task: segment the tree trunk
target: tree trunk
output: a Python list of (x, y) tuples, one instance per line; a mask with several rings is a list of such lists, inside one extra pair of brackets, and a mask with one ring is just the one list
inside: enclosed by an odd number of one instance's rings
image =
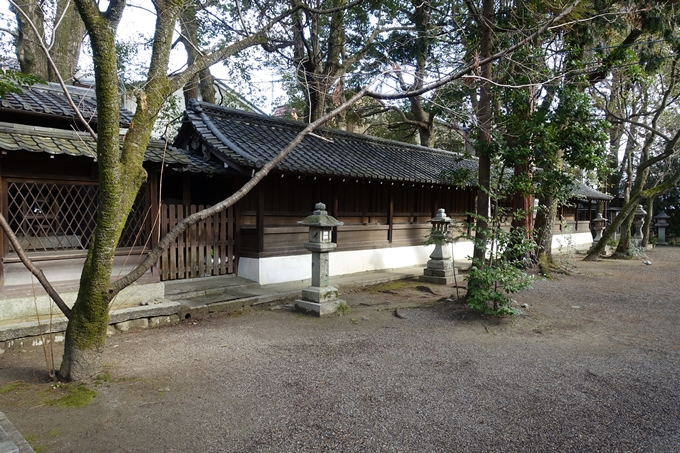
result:
[(71, 0), (59, 0), (57, 10), (57, 17), (62, 17), (54, 34), (50, 54), (57, 68), (58, 74), (49, 66), (49, 81), (56, 82), (59, 80), (58, 75), (61, 75), (62, 79), (69, 83), (74, 78), (78, 64), (82, 44), (85, 31), (85, 26), (74, 4)]
[(621, 224), (621, 233), (617, 247), (612, 257), (621, 257), (625, 258), (630, 256), (630, 252), (631, 242), (632, 236), (631, 231), (634, 219), (635, 210), (633, 210), (623, 221)]
[(644, 219), (643, 232), (643, 238), (640, 245), (644, 250), (650, 242), (650, 235), (652, 231), (651, 226), (653, 219), (653, 209), (654, 201), (655, 197), (650, 197), (646, 199), (647, 212)]
[[(18, 36), (15, 42), (16, 53), (20, 66), (21, 72), (33, 75), (44, 80), (49, 80), (49, 71), (47, 61), (39, 44), (39, 40), (44, 36), (44, 15), (39, 3), (37, 0), (20, 0), (16, 2), (18, 7), (24, 14), (12, 7), (16, 15), (18, 28)], [(36, 36), (28, 21), (33, 23), (41, 36)]]
[(552, 247), (554, 225), (557, 212), (557, 202), (554, 197), (549, 194), (540, 199), (541, 205), (537, 213), (534, 227), (536, 244), (539, 246), (537, 253), (537, 259), (545, 274), (548, 270), (553, 264)]
[[(28, 19), (18, 11), (15, 11), (18, 27), (18, 37), (15, 43), (16, 52), (21, 71), (38, 77), (44, 80), (55, 82), (59, 80), (58, 75), (51, 67), (46, 56), (38, 43), (45, 38), (45, 28), (48, 28), (52, 41), (47, 43), (50, 55), (56, 66), (59, 74), (67, 82), (71, 81), (75, 75), (85, 29), (84, 24), (77, 11), (74, 4), (69, 0), (61, 0), (57, 2), (54, 19), (60, 22), (45, 23), (45, 16), (41, 8), (42, 3), (35, 0), (22, 0), (17, 2), (18, 7), (25, 13)], [(29, 18), (38, 31), (39, 36), (36, 35), (29, 23)]]
[[(490, 201), (490, 176), (491, 160), (487, 146), (491, 140), (490, 130), (491, 126), (491, 88), (492, 66), (490, 62), (481, 67), (482, 78), (478, 108), (479, 138), (479, 186), (477, 198), (475, 244), (473, 258), (479, 262), (483, 262), (486, 254), (486, 242), (488, 238), (488, 225)], [(483, 22), (480, 58), (484, 59), (491, 55), (493, 38), (492, 29), (494, 6), (494, 0), (483, 0)]]

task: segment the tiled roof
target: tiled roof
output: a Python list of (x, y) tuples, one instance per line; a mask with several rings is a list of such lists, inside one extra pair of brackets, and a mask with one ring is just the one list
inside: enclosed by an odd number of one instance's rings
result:
[[(42, 152), (55, 155), (64, 154), (74, 156), (83, 156), (96, 159), (96, 144), (92, 137), (86, 133), (64, 130), (0, 122), (0, 149), (7, 151), (19, 151)], [(165, 163), (172, 164), (188, 165), (190, 161), (182, 152), (168, 145), (166, 150), (165, 141), (151, 139), (145, 154), (145, 161), (162, 163), (165, 152)]]
[[(308, 136), (276, 167), (283, 172), (334, 177), (344, 177), (379, 180), (431, 183), (442, 183), (440, 176), (443, 170), (457, 168), (477, 172), (477, 159), (463, 159), (460, 154), (329, 129), (321, 128), (315, 131), (315, 135)], [(291, 141), (307, 124), (226, 108), (192, 100), (185, 113), (185, 133), (189, 123), (216, 156), (245, 168), (258, 168), (271, 159)]]
[(614, 197), (611, 196), (598, 191), (577, 180), (574, 183), (574, 188), (572, 189), (571, 198), (594, 200), (601, 200), (608, 201), (613, 199)]
[[(0, 110), (16, 110), (76, 119), (77, 115), (69, 103), (61, 88), (58, 84), (51, 83), (47, 85), (38, 85), (22, 88), (22, 93), (7, 93), (0, 101)], [(90, 123), (96, 123), (96, 100), (93, 89), (88, 89), (77, 87), (69, 87), (69, 92), (74, 102), (78, 107), (83, 117)], [(133, 113), (121, 107), (120, 127), (128, 127), (132, 119)]]

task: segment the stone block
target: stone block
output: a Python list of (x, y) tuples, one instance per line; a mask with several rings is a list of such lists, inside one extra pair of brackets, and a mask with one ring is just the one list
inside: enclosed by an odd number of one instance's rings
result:
[(153, 328), (168, 325), (177, 325), (179, 322), (179, 315), (170, 315), (166, 316), (155, 317), (149, 318), (149, 327)]
[(454, 283), (455, 281), (455, 276), (445, 277), (430, 276), (424, 275), (419, 277), (419, 280), (425, 282), (444, 285), (449, 285)]
[(6, 343), (4, 342), (0, 342), (0, 354), (3, 354), (5, 352), (6, 348)]
[(451, 277), (455, 275), (457, 275), (457, 270), (449, 269), (448, 270), (444, 269), (434, 269), (426, 268), (423, 272), (425, 276), (446, 277)]
[(451, 270), (454, 269), (452, 261), (429, 260), (427, 263), (427, 268), (430, 269)]
[(112, 311), (110, 315), (109, 323), (114, 324), (133, 319), (145, 318), (175, 314), (180, 310), (180, 303), (173, 301), (164, 300), (150, 305), (130, 307)]
[(58, 343), (63, 342), (65, 338), (64, 333), (55, 333), (51, 334), (45, 334), (42, 336), (31, 336), (5, 341), (5, 349), (8, 350), (25, 349), (23, 348), (42, 346), (44, 341), (45, 344), (50, 344), (51, 342)]
[(336, 312), (338, 305), (346, 301), (337, 299), (330, 302), (318, 303), (308, 301), (304, 300), (296, 300), (294, 305), (296, 311), (302, 311), (313, 315), (319, 317), (327, 316), (332, 314)]
[[(42, 328), (39, 326), (37, 321), (28, 321), (28, 322), (13, 324), (0, 327), (0, 341), (5, 341), (19, 338), (30, 337), (39, 335), (40, 331), (46, 331), (45, 322), (41, 323)], [(62, 332), (66, 330), (67, 322), (66, 320), (54, 320), (50, 329), (54, 332)]]
[(126, 321), (115, 324), (115, 327), (118, 331), (123, 332), (142, 330), (148, 328), (149, 323), (147, 318), (138, 319)]
[(200, 319), (209, 316), (210, 311), (210, 306), (206, 305), (202, 305), (192, 306), (182, 305), (178, 312), (179, 319)]
[(337, 288), (329, 286), (323, 287), (310, 286), (302, 290), (302, 299), (308, 301), (318, 303), (323, 303), (332, 301), (338, 298), (339, 292)]

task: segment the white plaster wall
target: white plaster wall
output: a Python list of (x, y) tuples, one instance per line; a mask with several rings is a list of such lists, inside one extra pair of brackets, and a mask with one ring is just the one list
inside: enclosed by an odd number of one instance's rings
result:
[(309, 255), (299, 255), (279, 257), (262, 258), (260, 259), (243, 257), (239, 259), (238, 268), (238, 276), (255, 281), (263, 285), (311, 279), (311, 254)]
[[(407, 267), (421, 265), (425, 265), (434, 246), (412, 246), (404, 247), (351, 251), (330, 252), (329, 272), (331, 276), (336, 276), (377, 270)], [(240, 258), (238, 268), (238, 275), (264, 285), (269, 284), (303, 280), (311, 278), (311, 255), (299, 255), (295, 256), (264, 258), (260, 259), (250, 258)], [(473, 246), (471, 242), (459, 242), (454, 245), (454, 259), (465, 259), (473, 253)]]
[[(371, 271), (425, 265), (434, 246), (416, 246), (350, 251), (331, 252), (329, 266), (329, 272), (331, 276), (336, 276)], [(260, 259), (250, 258), (240, 258), (238, 268), (238, 275), (264, 285), (271, 284), (305, 280), (311, 278), (311, 255), (297, 255), (293, 256), (264, 258)], [(553, 236), (553, 250), (562, 247), (586, 245), (592, 243), (592, 237), (589, 232)], [(466, 260), (473, 255), (473, 243), (469, 241), (462, 241), (453, 244), (453, 253), (454, 261)]]
[(578, 246), (591, 245), (593, 240), (591, 233), (589, 232), (576, 233), (553, 235), (552, 246), (553, 249), (565, 248), (571, 246)]

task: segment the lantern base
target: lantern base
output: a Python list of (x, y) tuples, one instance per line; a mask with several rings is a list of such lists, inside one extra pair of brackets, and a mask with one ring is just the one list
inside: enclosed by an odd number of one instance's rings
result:
[(436, 284), (443, 285), (447, 285), (454, 284), (456, 279), (454, 275), (442, 277), (434, 276), (430, 276), (424, 275), (419, 277), (419, 281)]
[(319, 317), (327, 316), (335, 313), (338, 307), (342, 303), (346, 302), (343, 300), (338, 299), (328, 302), (318, 303), (305, 300), (295, 300), (295, 310), (305, 312), (313, 315)]

